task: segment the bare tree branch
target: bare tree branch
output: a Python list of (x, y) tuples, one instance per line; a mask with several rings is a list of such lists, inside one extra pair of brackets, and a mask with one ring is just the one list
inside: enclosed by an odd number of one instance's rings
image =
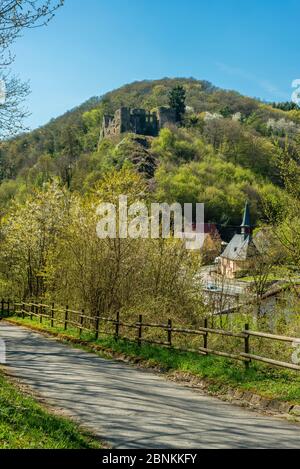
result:
[(23, 119), (29, 115), (24, 105), (25, 99), (29, 92), (29, 87), (28, 83), (21, 82), (17, 77), (12, 76), (9, 72), (4, 74), (0, 72), (0, 79), (5, 85), (5, 99), (0, 105), (0, 138), (11, 137), (24, 129), (23, 124)]
[(24, 129), (22, 124), (23, 120), (28, 114), (24, 106), (24, 100), (29, 92), (29, 88), (28, 83), (23, 83), (17, 78), (11, 75), (7, 69), (14, 59), (10, 49), (15, 40), (19, 37), (25, 29), (39, 27), (48, 24), (50, 20), (54, 17), (56, 10), (63, 5), (64, 0), (0, 0), (0, 106), (0, 138), (14, 135)]

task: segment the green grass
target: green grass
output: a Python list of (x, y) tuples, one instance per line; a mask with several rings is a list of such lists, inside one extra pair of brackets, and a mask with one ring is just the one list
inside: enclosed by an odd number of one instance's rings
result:
[(26, 395), (14, 385), (8, 381), (4, 375), (0, 372), (0, 449), (77, 449), (100, 448), (100, 443), (95, 439), (86, 433), (79, 431), (76, 424), (66, 419), (55, 415), (45, 409), (31, 397)]
[[(97, 352), (106, 357), (110, 354), (124, 354), (130, 357), (137, 357), (143, 360), (146, 366), (158, 366), (167, 371), (175, 371), (189, 373), (199, 378), (205, 378), (210, 380), (210, 391), (224, 391), (229, 387), (252, 391), (267, 397), (289, 402), (300, 405), (300, 373), (276, 368), (271, 368), (266, 365), (257, 363), (252, 363), (247, 371), (242, 363), (215, 356), (204, 356), (193, 353), (188, 353), (146, 344), (139, 347), (136, 343), (114, 338), (109, 336), (101, 337), (96, 341), (91, 333), (83, 332), (82, 339), (87, 344), (75, 345), (90, 351), (90, 345), (100, 345), (104, 351)], [(60, 334), (62, 338), (78, 338), (78, 330), (70, 328), (66, 331), (59, 327), (52, 328), (45, 321), (42, 325), (35, 319), (12, 318), (19, 323), (32, 326), (39, 329)]]

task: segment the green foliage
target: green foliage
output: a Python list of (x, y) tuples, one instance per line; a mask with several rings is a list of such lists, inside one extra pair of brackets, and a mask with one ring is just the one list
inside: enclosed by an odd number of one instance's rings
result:
[[(64, 284), (66, 267), (78, 260), (70, 255), (70, 243), (67, 250), (66, 234), (77, 242), (78, 257), (84, 253), (91, 261), (95, 258), (100, 266), (107, 261), (108, 249), (101, 246), (103, 258), (98, 255), (98, 245), (91, 235), (90, 247), (84, 246), (86, 231), (76, 224), (76, 209), (94, 234), (94, 219), (86, 220), (85, 209), (90, 213), (92, 197), (99, 197), (95, 191), (106, 186), (109, 194), (118, 193), (121, 179), (125, 177), (125, 189), (130, 194), (135, 193), (132, 186), (140, 187), (143, 180), (143, 194), (147, 194), (147, 200), (186, 203), (205, 202), (206, 221), (218, 223), (223, 238), (227, 241), (240, 224), (243, 207), (246, 199), (250, 200), (252, 223), (258, 226), (268, 221), (280, 225), (282, 237), (287, 236), (293, 246), (287, 255), (289, 262), (299, 258), (296, 205), (290, 202), (295, 198), (299, 201), (299, 164), (300, 144), (297, 132), (289, 132), (290, 127), (297, 131), (300, 121), (299, 109), (281, 110), (231, 91), (218, 90), (208, 82), (181, 78), (167, 79), (136, 82), (106, 94), (100, 99), (94, 98), (41, 128), (2, 143), (0, 151), (0, 170), (1, 260), (1, 288), (10, 293), (23, 295), (46, 294), (55, 272), (51, 267), (58, 252), (58, 264), (65, 262), (57, 274)], [(168, 104), (170, 95), (182, 118), (185, 105), (186, 111), (182, 125), (163, 128), (157, 138), (128, 134), (98, 141), (103, 114), (111, 114), (121, 106), (152, 108)], [(132, 266), (131, 261), (149, 267), (145, 259), (156, 257), (155, 248), (144, 242), (144, 252), (137, 243), (135, 259), (127, 259), (129, 267), (139, 273), (139, 268)], [(72, 199), (70, 212), (50, 191), (54, 180), (57, 189), (67, 200)], [(54, 218), (47, 219), (46, 215), (50, 209), (52, 203)], [(98, 290), (92, 294), (99, 299), (104, 293)], [(59, 256), (58, 244), (65, 254), (65, 258)], [(105, 276), (105, 289), (109, 283)], [(145, 279), (145, 271), (140, 278)]]
[(300, 209), (300, 188), (299, 143), (298, 138), (293, 152), (287, 144), (281, 152), (279, 160), (279, 171), (285, 188), (284, 197), (279, 200), (274, 201), (274, 197), (271, 197), (266, 206), (266, 213), (268, 217), (268, 221), (273, 228), (275, 234), (281, 246), (283, 255), (284, 255), (286, 264), (291, 265), (299, 272), (300, 266), (300, 219), (299, 215)]
[[(180, 318), (189, 317), (196, 317), (203, 312), (203, 303), (199, 284), (195, 284), (193, 280), (201, 261), (199, 253), (193, 255), (186, 249), (182, 239), (162, 239), (124, 238), (119, 235), (117, 218), (116, 238), (98, 238), (96, 228), (101, 218), (97, 213), (97, 208), (101, 202), (114, 203), (118, 208), (120, 195), (127, 195), (129, 206), (136, 202), (144, 202), (148, 203), (151, 199), (145, 179), (136, 172), (124, 166), (120, 171), (115, 170), (105, 173), (84, 196), (73, 194), (61, 187), (56, 182), (49, 184), (38, 190), (22, 204), (16, 202), (2, 222), (0, 262), (1, 279), (0, 286), (2, 295), (17, 298), (54, 298), (62, 303), (67, 301), (77, 307), (83, 307), (93, 315), (99, 310), (102, 315), (121, 310), (130, 311), (149, 311), (155, 320), (155, 314), (171, 314)], [(151, 213), (149, 212), (147, 220), (149, 225)], [(133, 214), (129, 221), (135, 218)]]
[(198, 163), (191, 163), (175, 168), (171, 171), (167, 170), (165, 166), (161, 166), (157, 172), (158, 192), (160, 200), (178, 201), (180, 203), (191, 202), (195, 203), (200, 201), (205, 203), (206, 219), (210, 221), (218, 220), (220, 224), (230, 220), (236, 223), (239, 221), (247, 184), (246, 174), (240, 171), (242, 174), (238, 175), (233, 165), (221, 162), (213, 164), (209, 161)]
[(174, 110), (176, 118), (176, 121), (181, 124), (183, 122), (183, 118), (185, 113), (185, 109), (186, 105), (185, 106), (186, 96), (186, 92), (183, 86), (179, 85), (176, 85), (169, 93), (169, 104), (170, 108)]
[(159, 137), (153, 140), (152, 147), (153, 152), (157, 155), (158, 158), (162, 159), (164, 163), (170, 162), (175, 165), (179, 165), (188, 161), (199, 160), (212, 153), (212, 149), (200, 139), (193, 136), (191, 132), (189, 132), (184, 129), (172, 130), (168, 128), (165, 128), (160, 131)]
[(277, 109), (280, 109), (284, 111), (298, 110), (300, 109), (299, 107), (296, 103), (289, 101), (288, 102), (272, 103), (272, 106)]
[(0, 186), (0, 214), (4, 214), (8, 207), (11, 201), (14, 197), (16, 194), (18, 190), (18, 185), (17, 181), (13, 180), (4, 180)]
[(206, 220), (224, 224), (239, 225), (243, 201), (249, 199), (251, 203), (252, 222), (257, 223), (266, 221), (265, 209), (268, 204), (268, 210), (279, 213), (288, 201), (288, 197), (281, 188), (281, 178), (278, 166), (283, 154), (281, 144), (266, 137), (249, 131), (249, 120), (245, 125), (241, 122), (226, 118), (215, 118), (204, 121), (203, 127), (172, 129), (167, 128), (161, 130), (159, 137), (153, 140), (152, 149), (160, 163), (156, 172), (155, 177), (157, 184), (159, 200), (167, 200), (183, 202), (204, 202), (206, 206)]
[[(221, 90), (204, 81), (180, 78), (174, 79), (167, 78), (160, 80), (136, 82), (106, 94), (101, 99), (93, 98), (82, 105), (53, 120), (43, 127), (3, 143), (0, 152), (0, 181), (17, 179), (16, 188), (13, 195), (17, 197), (19, 191), (23, 192), (24, 188), (30, 193), (34, 187), (40, 187), (57, 176), (73, 190), (86, 191), (90, 185), (100, 179), (103, 172), (113, 168), (121, 169), (124, 164), (134, 167), (148, 178), (153, 178), (159, 158), (167, 159), (177, 165), (191, 161), (201, 161), (206, 153), (212, 153), (211, 144), (216, 152), (226, 160), (250, 169), (259, 175), (263, 175), (276, 184), (280, 184), (276, 167), (278, 147), (284, 145), (283, 137), (277, 136), (278, 145), (275, 144), (271, 130), (267, 126), (268, 119), (285, 119), (290, 122), (300, 123), (299, 110), (283, 111), (230, 91)], [(146, 145), (133, 137), (116, 139), (109, 142), (101, 142), (98, 147), (101, 122), (104, 114), (112, 114), (119, 106), (143, 107), (151, 111), (154, 107), (168, 105), (170, 94), (174, 99), (173, 105), (178, 106), (178, 111), (182, 115), (185, 100), (188, 111), (185, 116), (184, 122), (185, 128), (168, 132), (165, 128), (159, 137)], [(223, 114), (225, 118), (208, 120), (204, 118), (205, 112)], [(6, 206), (8, 201), (3, 190), (0, 194), (0, 208)], [(296, 151), (293, 140), (290, 143), (291, 151)], [(240, 114), (240, 118), (235, 119), (236, 112)]]
[(50, 249), (55, 246), (58, 238), (63, 231), (68, 219), (69, 196), (55, 183), (45, 186), (26, 199), (26, 203), (15, 202), (6, 216), (2, 219), (0, 235), (2, 239), (0, 257), (1, 272), (6, 282), (6, 294), (21, 298), (26, 297), (37, 297), (42, 296), (46, 288), (45, 281), (45, 269), (47, 265)]

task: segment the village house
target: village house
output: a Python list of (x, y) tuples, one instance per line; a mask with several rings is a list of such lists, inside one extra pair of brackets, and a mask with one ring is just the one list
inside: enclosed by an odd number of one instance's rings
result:
[(220, 257), (220, 274), (231, 279), (236, 277), (242, 273), (247, 271), (249, 259), (257, 254), (257, 249), (253, 240), (250, 218), (249, 204), (246, 202), (241, 228), (241, 234), (235, 234), (224, 250)]

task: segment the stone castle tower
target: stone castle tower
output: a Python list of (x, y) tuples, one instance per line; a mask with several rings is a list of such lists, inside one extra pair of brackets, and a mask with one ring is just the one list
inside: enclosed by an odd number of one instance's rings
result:
[(125, 132), (129, 132), (149, 136), (157, 136), (160, 129), (164, 127), (167, 124), (176, 124), (176, 118), (175, 113), (171, 108), (163, 107), (158, 108), (157, 112), (150, 113), (143, 109), (132, 109), (125, 107), (121, 107), (115, 112), (114, 116), (104, 115), (100, 135), (100, 139), (119, 135)]

